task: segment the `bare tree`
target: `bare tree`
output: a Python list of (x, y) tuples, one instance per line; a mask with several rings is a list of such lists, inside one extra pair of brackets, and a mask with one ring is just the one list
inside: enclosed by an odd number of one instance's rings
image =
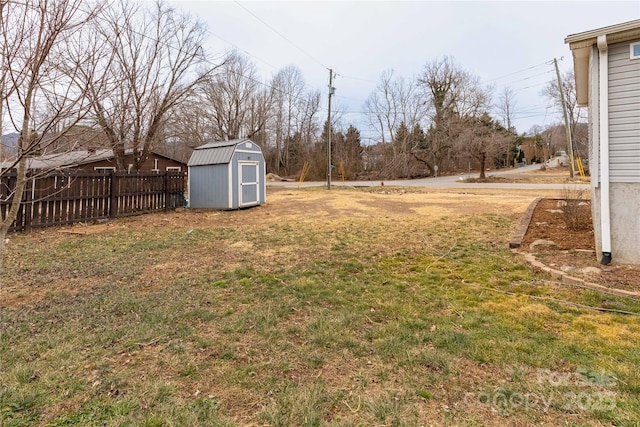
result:
[(511, 133), (511, 141), (505, 144), (505, 150), (506, 164), (507, 166), (511, 165), (511, 153), (517, 137), (517, 134), (513, 125), (513, 118), (516, 106), (515, 95), (512, 89), (508, 87), (504, 87), (498, 96), (497, 104), (495, 106), (502, 125), (507, 131)]
[(392, 89), (393, 70), (388, 70), (383, 72), (376, 87), (375, 91), (371, 93), (365, 102), (365, 108), (371, 127), (376, 129), (379, 141), (383, 143), (391, 142), (394, 138), (394, 132), (401, 120), (397, 117), (398, 113)]
[(508, 144), (510, 133), (496, 121), (491, 118), (486, 112), (478, 116), (467, 116), (462, 119), (460, 123), (462, 129), (459, 135), (458, 143), (460, 144), (460, 151), (478, 162), (479, 168), (479, 179), (486, 179), (486, 172), (487, 162), (500, 152), (504, 150), (504, 146)]
[(206, 106), (205, 113), (217, 140), (229, 140), (244, 137), (251, 138), (265, 128), (268, 108), (270, 101), (269, 92), (263, 90), (263, 86), (258, 77), (255, 65), (245, 56), (236, 51), (232, 51), (228, 54), (224, 64), (216, 74), (203, 81), (199, 88)]
[[(577, 132), (578, 124), (584, 122), (587, 112), (585, 108), (578, 106), (577, 100), (577, 96), (573, 71), (566, 71), (562, 77), (562, 89), (569, 119), (569, 125), (571, 134), (574, 138), (573, 142), (578, 150), (583, 154), (587, 152), (588, 140), (588, 136), (583, 132)], [(552, 100), (557, 109), (561, 114), (563, 113), (561, 97), (557, 79), (549, 81), (540, 94)]]
[(267, 149), (268, 136), (267, 125), (272, 113), (271, 109), (273, 102), (272, 92), (267, 86), (258, 88), (248, 102), (247, 108), (248, 112), (246, 120), (246, 128), (250, 131), (246, 134), (254, 142), (261, 146), (263, 150)]
[(515, 96), (514, 92), (511, 88), (507, 87), (503, 87), (502, 91), (499, 93), (496, 108), (503, 127), (508, 130), (511, 130), (513, 125), (512, 123), (515, 110), (516, 106)]
[(305, 85), (303, 75), (299, 68), (291, 65), (282, 69), (275, 74), (271, 82), (273, 101), (272, 127), (274, 134), (276, 154), (276, 163), (275, 165), (276, 173), (280, 173), (281, 167), (289, 174), (289, 144), (293, 139), (294, 134), (300, 129), (300, 124), (299, 120), (301, 110), (304, 110), (304, 89)]
[[(307, 92), (301, 101), (299, 113), (299, 118), (298, 129), (301, 134), (304, 144), (311, 145), (314, 141), (314, 137), (318, 134), (319, 128), (317, 117), (320, 109), (321, 94), (319, 90)], [(337, 105), (333, 114), (333, 119), (338, 120), (341, 116), (339, 107)]]
[(164, 141), (160, 143), (169, 153), (183, 159), (188, 159), (192, 149), (207, 142), (233, 139), (243, 137), (250, 138), (266, 151), (267, 145), (266, 125), (271, 113), (272, 96), (268, 87), (260, 81), (254, 66), (247, 58), (232, 50), (218, 70), (195, 86), (180, 104), (174, 107), (166, 122)]
[(394, 70), (388, 70), (382, 73), (376, 88), (367, 99), (364, 106), (370, 125), (377, 131), (379, 141), (385, 144), (389, 144), (390, 159), (386, 161), (388, 169), (394, 169), (393, 173), (402, 176), (409, 176), (409, 163), (415, 160), (412, 154), (413, 147), (410, 129), (419, 124), (425, 113), (424, 107), (415, 80), (408, 80), (401, 77), (394, 77)]
[(478, 117), (485, 112), (490, 101), (490, 90), (481, 86), (479, 78), (460, 68), (455, 62), (453, 58), (445, 57), (441, 59), (437, 59), (426, 64), (418, 82), (423, 91), (424, 102), (428, 108), (428, 114), (431, 125), (427, 133), (427, 142), (424, 156), (435, 165), (445, 166), (442, 161), (450, 155), (460, 131), (461, 117)]
[(395, 133), (403, 122), (407, 127), (411, 127), (418, 122), (424, 112), (422, 105), (418, 97), (417, 88), (415, 81), (394, 76), (394, 70), (386, 70), (381, 76), (375, 90), (369, 96), (365, 102), (365, 108), (369, 123), (377, 131), (379, 140), (384, 143), (394, 141)]
[(95, 120), (107, 135), (114, 150), (118, 170), (125, 170), (124, 159), (125, 149), (130, 148), (134, 150), (134, 169), (138, 170), (151, 149), (158, 141), (169, 112), (187, 97), (193, 87), (206, 78), (219, 66), (208, 66), (203, 47), (206, 31), (203, 25), (186, 15), (181, 14), (159, 0), (148, 9), (138, 4), (122, 0), (117, 5), (107, 9), (96, 27), (104, 50), (102, 58), (105, 67), (100, 71), (102, 78), (91, 86), (90, 99)]
[[(574, 75), (572, 71), (566, 71), (562, 77), (562, 83), (565, 101), (572, 129), (575, 125), (575, 123), (581, 122), (585, 117), (585, 109), (578, 106)], [(549, 81), (542, 91), (542, 95), (546, 96), (553, 101), (559, 112), (562, 112), (562, 103), (557, 78)]]
[(155, 146), (168, 156), (187, 162), (194, 148), (209, 142), (216, 137), (209, 124), (207, 117), (208, 112), (201, 96), (193, 92), (172, 109), (171, 113), (166, 120), (163, 132), (163, 136), (159, 138), (158, 145)]
[[(81, 0), (25, 0), (21, 1), (0, 1), (0, 50), (3, 56), (2, 103), (11, 127), (19, 134), (15, 159), (0, 171), (0, 178), (15, 169), (17, 175), (16, 184), (12, 191), (10, 208), (0, 223), (0, 267), (2, 262), (5, 237), (18, 212), (27, 180), (28, 158), (63, 136), (66, 131), (85, 117), (87, 110), (83, 89), (76, 80), (77, 74), (68, 72), (82, 61), (87, 52), (81, 45), (74, 44), (79, 39), (75, 37), (93, 17), (92, 7)], [(5, 117), (0, 117), (4, 124)]]

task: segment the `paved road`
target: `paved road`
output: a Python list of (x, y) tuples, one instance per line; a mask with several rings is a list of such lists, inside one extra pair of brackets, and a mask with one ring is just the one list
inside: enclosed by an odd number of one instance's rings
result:
[[(466, 174), (461, 175), (447, 176), (435, 178), (426, 178), (406, 180), (364, 181), (348, 181), (332, 180), (332, 186), (337, 187), (345, 186), (350, 187), (363, 187), (380, 186), (383, 181), (386, 186), (418, 187), (433, 188), (483, 188), (506, 189), (536, 189), (559, 190), (567, 188), (567, 184), (520, 183), (469, 183), (461, 181), (469, 176)], [(541, 169), (539, 164), (535, 164), (514, 169), (487, 172), (487, 175), (505, 177), (516, 175)], [(291, 188), (297, 188), (299, 184), (294, 182), (268, 181), (267, 186), (277, 186)], [(302, 183), (301, 187), (317, 187), (326, 186), (326, 181), (311, 181)], [(583, 184), (572, 184), (571, 189), (582, 189), (586, 190), (590, 188), (589, 183)], [(478, 176), (471, 174), (472, 178)]]

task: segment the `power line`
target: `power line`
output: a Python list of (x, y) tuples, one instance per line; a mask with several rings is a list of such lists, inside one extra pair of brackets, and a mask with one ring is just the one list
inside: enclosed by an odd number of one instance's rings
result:
[(359, 99), (352, 98), (340, 95), (334, 95), (338, 98), (354, 101), (359, 102), (364, 104), (364, 101), (363, 101)]
[[(279, 68), (272, 64), (258, 57), (244, 49), (240, 47), (236, 44), (227, 40), (220, 36), (212, 32), (207, 29), (207, 33), (217, 38), (239, 50), (250, 57), (262, 62), (277, 71)], [(252, 80), (260, 84), (272, 89), (281, 91), (265, 83), (251, 78), (238, 73), (236, 75)], [(304, 86), (309, 89), (313, 90), (317, 90), (317, 88), (311, 86), (304, 82)], [(208, 59), (204, 60), (211, 65), (216, 65), (211, 63)]]
[(336, 75), (344, 78), (349, 79), (361, 81), (376, 84), (378, 84), (378, 82), (371, 80), (363, 78), (350, 76), (345, 75), (337, 73), (336, 74)]
[[(554, 72), (551, 68), (550, 70), (540, 73), (522, 78), (515, 80), (510, 81), (503, 84), (500, 85), (502, 86), (509, 86), (516, 83), (525, 82), (545, 75), (554, 73)], [(547, 79), (545, 82), (548, 81)]]
[(546, 61), (546, 62), (532, 66), (528, 67), (524, 69), (509, 73), (505, 75), (501, 76), (485, 81), (485, 83), (489, 83), (497, 80), (524, 72), (538, 68), (545, 65), (551, 65), (552, 61)]
[(306, 51), (285, 36), (272, 26), (266, 22), (250, 10), (244, 6), (238, 1), (234, 0), (234, 4), (235, 3), (244, 10), (266, 26), (275, 33), (308, 57), (317, 63), (324, 68), (329, 69), (329, 67), (325, 66), (322, 62), (318, 60)]
[(261, 62), (276, 70), (279, 68), (262, 59), (250, 53), (244, 49), (243, 49), (234, 43), (229, 41), (207, 29), (207, 33), (215, 37), (239, 50), (245, 54), (251, 57), (256, 59)]

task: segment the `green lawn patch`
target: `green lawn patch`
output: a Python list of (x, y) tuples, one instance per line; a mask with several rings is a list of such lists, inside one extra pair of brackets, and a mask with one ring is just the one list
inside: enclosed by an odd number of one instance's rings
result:
[[(256, 215), (255, 210), (221, 214), (222, 221), (165, 230), (132, 228), (91, 236), (55, 236), (55, 231), (46, 231), (34, 246), (32, 234), (12, 236), (4, 272), (0, 350), (0, 408), (3, 426), (162, 426), (185, 425), (219, 426), (254, 425), (289, 426), (424, 425), (524, 425), (540, 423), (570, 425), (633, 425), (639, 418), (640, 317), (590, 310), (585, 305), (640, 312), (640, 302), (560, 285), (534, 273), (507, 245), (516, 217), (484, 212), (444, 219), (425, 218), (418, 215), (366, 217), (326, 215), (284, 224), (275, 214), (247, 224), (242, 215)], [(357, 190), (343, 190), (338, 194), (351, 198)]]

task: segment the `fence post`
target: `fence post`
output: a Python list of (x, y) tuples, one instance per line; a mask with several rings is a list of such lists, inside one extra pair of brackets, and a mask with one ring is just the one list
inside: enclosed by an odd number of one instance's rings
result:
[(164, 176), (164, 210), (165, 212), (169, 210), (170, 199), (169, 182), (169, 171), (165, 171)]
[(117, 189), (116, 182), (116, 176), (114, 171), (110, 171), (109, 174), (110, 179), (109, 192), (109, 218), (115, 218), (117, 213), (117, 204), (116, 187)]
[(26, 180), (23, 192), (22, 197), (21, 203), (24, 208), (23, 211), (24, 221), (23, 225), (24, 227), (24, 231), (30, 231), (32, 227), (32, 222), (33, 208), (32, 203), (33, 198), (31, 193), (34, 189), (35, 185), (35, 178), (28, 174)]

